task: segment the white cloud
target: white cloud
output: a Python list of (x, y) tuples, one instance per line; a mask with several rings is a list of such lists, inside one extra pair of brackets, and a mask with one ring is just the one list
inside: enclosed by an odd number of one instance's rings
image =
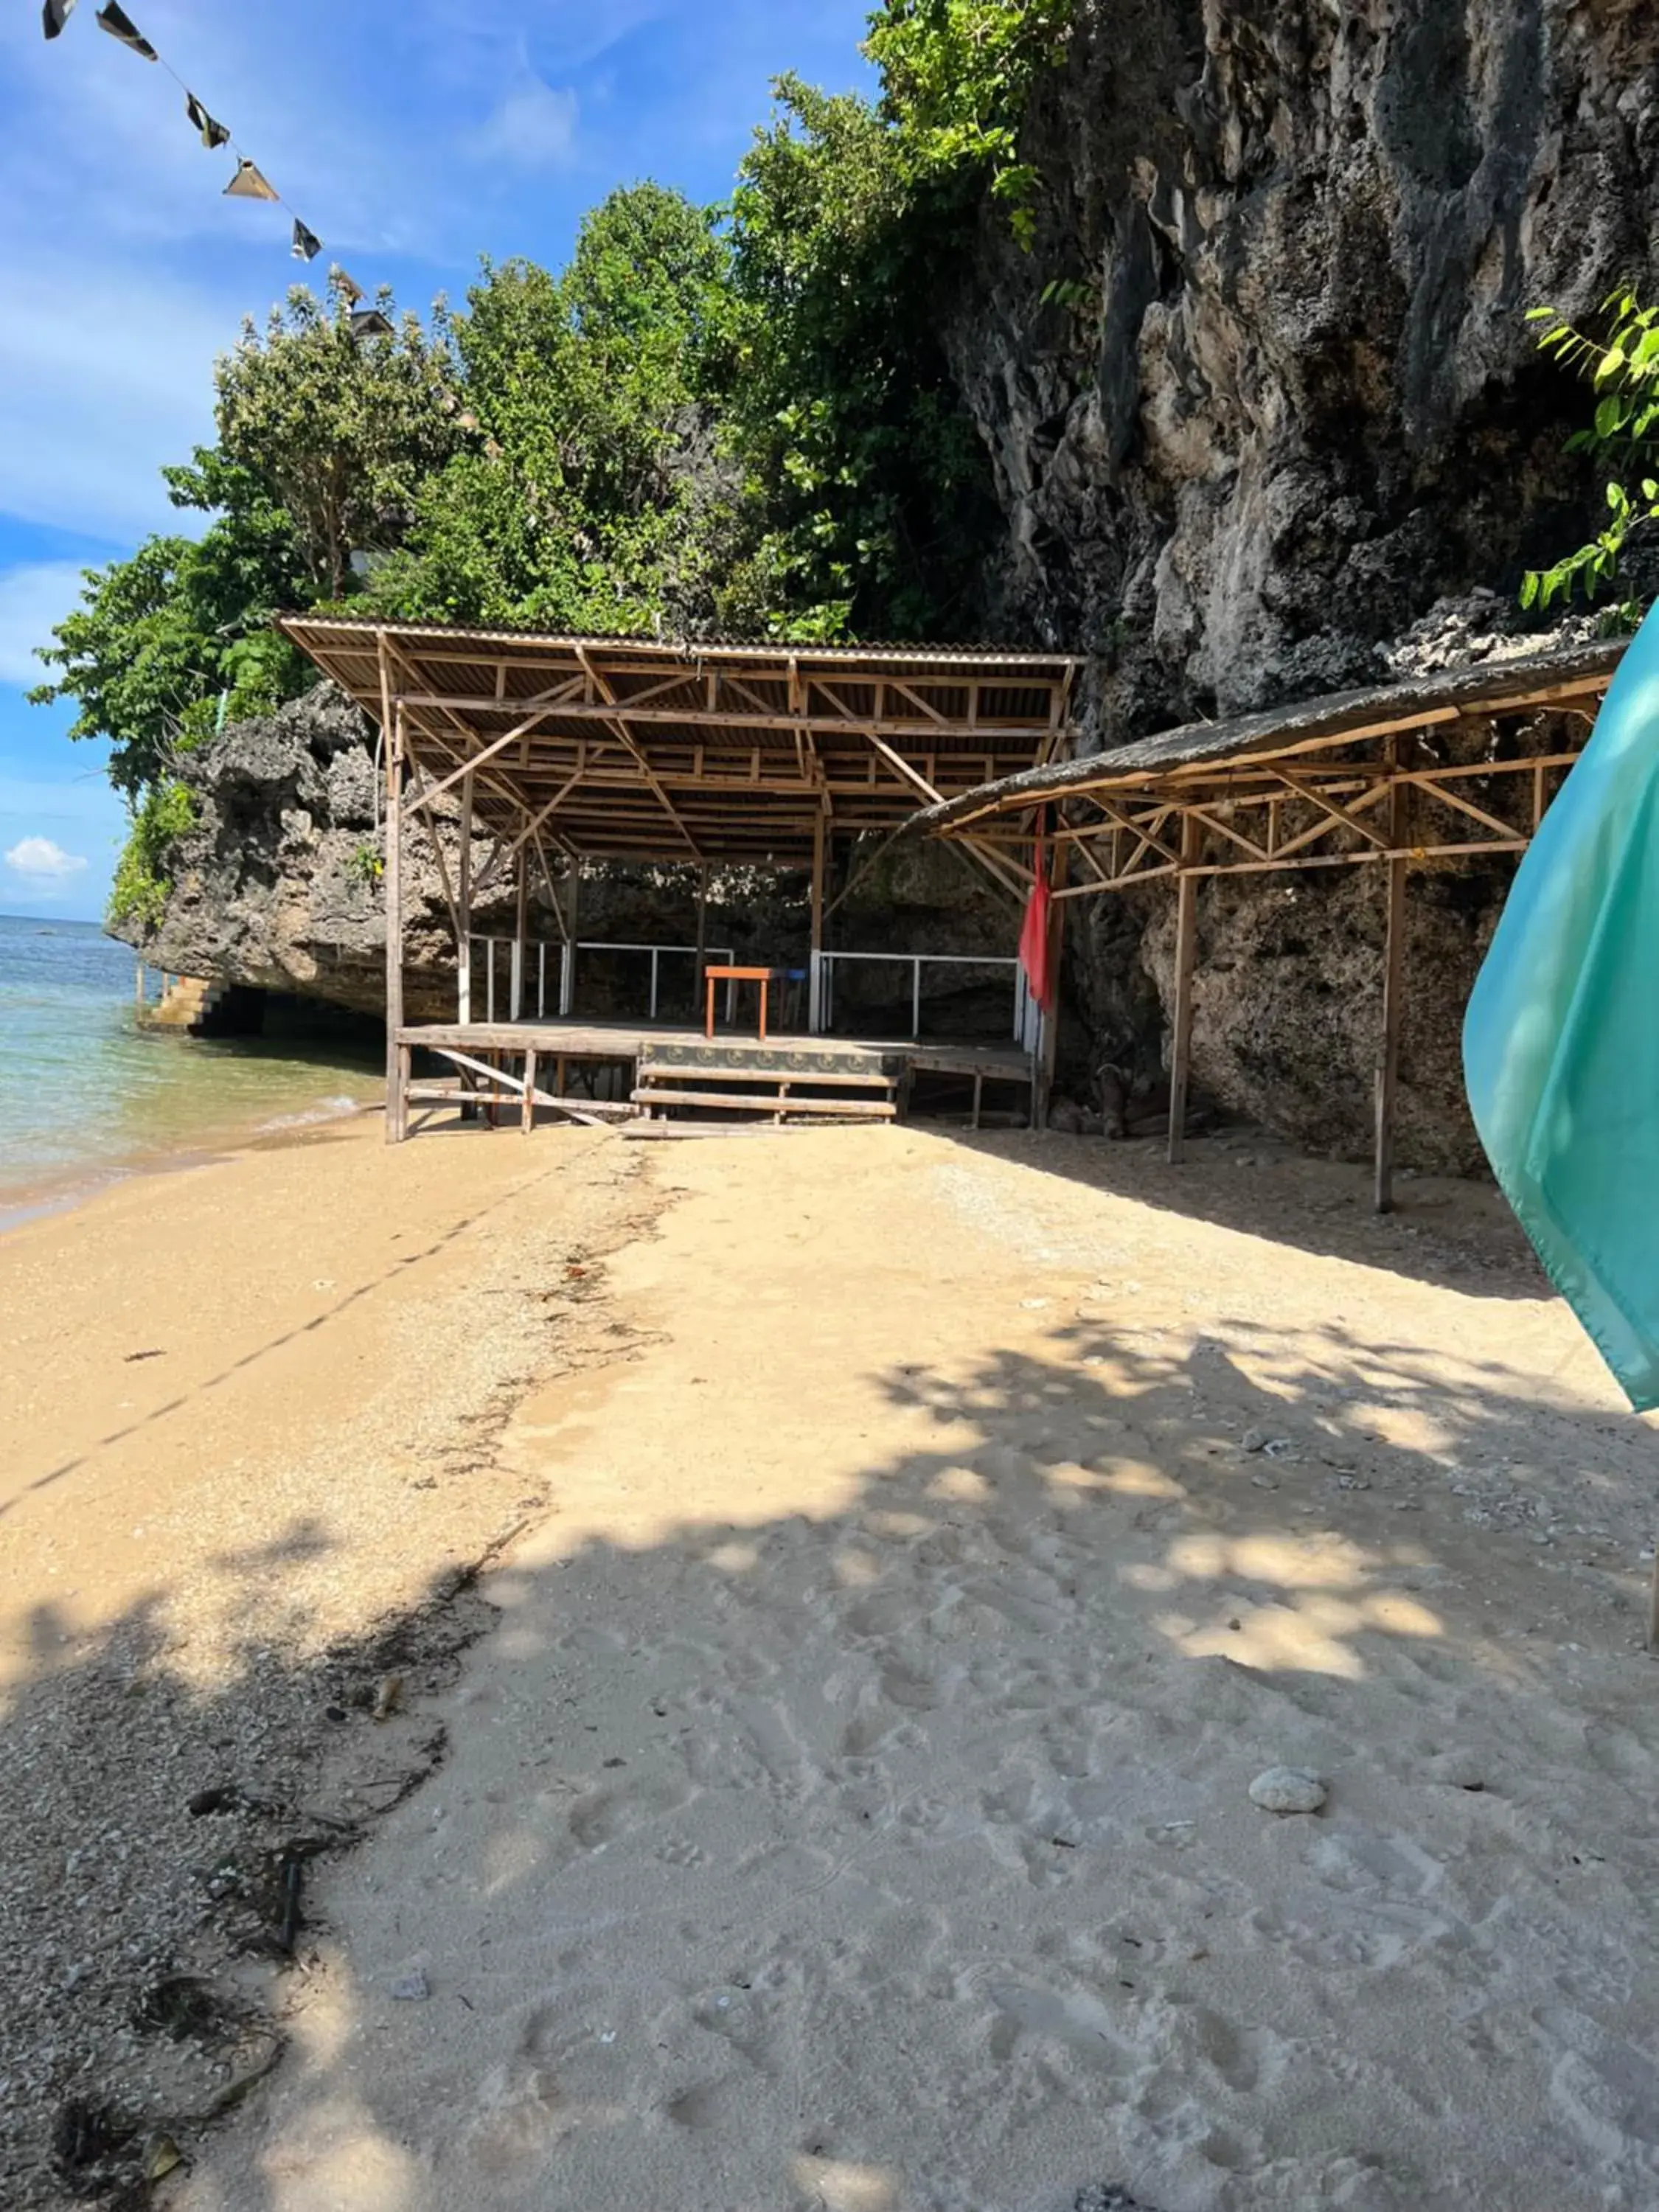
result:
[(518, 169), (530, 171), (566, 167), (574, 160), (579, 105), (574, 90), (551, 88), (540, 78), (532, 75), (503, 98), (474, 139), (474, 152), (483, 159), (501, 161)]
[(7, 866), (37, 886), (65, 879), (83, 871), (89, 865), (84, 857), (70, 854), (51, 839), (39, 835), (24, 837), (3, 854)]
[(0, 682), (27, 687), (43, 680), (47, 672), (34, 656), (35, 647), (51, 641), (52, 629), (77, 604), (82, 586), (82, 563), (66, 562), (46, 562), (0, 570)]

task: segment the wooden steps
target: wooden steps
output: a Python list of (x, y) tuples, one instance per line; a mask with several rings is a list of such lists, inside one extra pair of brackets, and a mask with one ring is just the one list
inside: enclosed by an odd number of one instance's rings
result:
[(752, 1066), (712, 1064), (705, 1067), (689, 1062), (643, 1061), (637, 1070), (639, 1082), (695, 1083), (708, 1081), (775, 1084), (786, 1088), (791, 1085), (849, 1088), (892, 1092), (896, 1080), (877, 1069), (849, 1072), (770, 1066)]
[(139, 1017), (142, 1027), (179, 1030), (193, 1033), (198, 1030), (225, 996), (228, 987), (217, 980), (185, 976), (175, 976), (155, 1006), (143, 1009)]
[(662, 1109), (713, 1109), (726, 1114), (763, 1115), (780, 1124), (793, 1117), (869, 1121), (896, 1120), (896, 1079), (877, 1070), (851, 1072), (752, 1066), (708, 1066), (647, 1060), (641, 1063), (631, 1101), (648, 1114)]

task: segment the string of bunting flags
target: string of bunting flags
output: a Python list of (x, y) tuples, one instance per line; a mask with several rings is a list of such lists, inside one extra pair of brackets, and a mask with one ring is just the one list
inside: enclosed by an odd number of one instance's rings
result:
[[(207, 151), (228, 149), (236, 160), (236, 169), (224, 189), (224, 196), (283, 205), (291, 219), (291, 252), (294, 258), (308, 264), (321, 252), (323, 241), (288, 204), (253, 161), (236, 143), (228, 127), (214, 117), (116, 0), (106, 0), (94, 16), (100, 28), (141, 58), (161, 67), (184, 93), (185, 118)], [(344, 270), (335, 270), (335, 280), (350, 304), (350, 331), (356, 338), (393, 335), (391, 322), (379, 308), (362, 307), (363, 292)], [(43, 0), (42, 25), (45, 37), (50, 41), (61, 36), (78, 0)]]

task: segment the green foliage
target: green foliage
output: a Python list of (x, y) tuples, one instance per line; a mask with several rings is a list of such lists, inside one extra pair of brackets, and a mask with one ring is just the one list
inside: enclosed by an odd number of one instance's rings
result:
[(404, 615), (600, 630), (707, 629), (719, 576), (741, 553), (743, 477), (726, 452), (720, 411), (734, 356), (736, 313), (728, 283), (728, 252), (708, 212), (649, 183), (613, 195), (585, 220), (571, 264), (559, 278), (522, 259), (485, 270), (453, 330), (465, 397), (462, 447), (421, 488), (406, 555), (375, 574), (374, 602)]
[[(1625, 550), (1635, 534), (1659, 520), (1659, 308), (1643, 307), (1627, 287), (1614, 293), (1605, 305), (1610, 328), (1602, 342), (1581, 331), (1552, 307), (1534, 308), (1528, 319), (1545, 325), (1539, 339), (1540, 349), (1584, 375), (1597, 395), (1592, 422), (1569, 440), (1566, 451), (1588, 453), (1609, 471), (1602, 493), (1609, 516), (1608, 525), (1585, 544), (1546, 570), (1528, 573), (1522, 582), (1521, 604), (1547, 610), (1558, 598), (1570, 602), (1580, 586), (1589, 602), (1619, 584)], [(1627, 600), (1618, 612), (1632, 624), (1640, 610)]]
[(114, 873), (107, 915), (111, 923), (132, 922), (149, 930), (160, 926), (172, 883), (169, 866), (173, 846), (197, 823), (193, 796), (183, 783), (170, 781), (153, 784), (135, 807), (131, 831)]
[(69, 733), (75, 739), (106, 734), (112, 741), (111, 780), (131, 799), (165, 774), (175, 748), (201, 740), (204, 702), (216, 719), (222, 696), (229, 713), (252, 713), (295, 692), (305, 680), (301, 657), (268, 625), (273, 611), (303, 600), (304, 593), (288, 521), (246, 472), (229, 466), (212, 452), (199, 452), (192, 465), (167, 471), (175, 505), (218, 507), (218, 517), (199, 540), (168, 536), (152, 537), (131, 558), (86, 574), (82, 603), (60, 623), (40, 658), (52, 674), (29, 695), (37, 704), (71, 697), (80, 709)]
[[(348, 591), (352, 551), (383, 550), (401, 542), (423, 478), (441, 465), (454, 445), (457, 400), (445, 314), (440, 302), (429, 337), (414, 314), (405, 314), (389, 336), (354, 337), (349, 283), (335, 270), (326, 305), (301, 286), (289, 291), (285, 307), (273, 310), (263, 338), (247, 321), (238, 345), (216, 366), (217, 452), (228, 465), (243, 468), (287, 518), (312, 598), (336, 601)], [(384, 290), (377, 304), (390, 320), (392, 301)]]
[(768, 523), (750, 568), (775, 604), (767, 626), (776, 635), (804, 639), (860, 634), (917, 636), (955, 626), (971, 586), (994, 515), (987, 460), (957, 392), (940, 338), (939, 270), (965, 247), (967, 214), (913, 181), (894, 125), (866, 103), (784, 79), (777, 88), (780, 112), (745, 158), (730, 214), (735, 290), (744, 307), (742, 366), (732, 406)]
[(417, 485), (457, 440), (443, 318), (429, 342), (410, 317), (392, 338), (352, 339), (347, 294), (337, 276), (330, 308), (299, 290), (273, 315), (263, 340), (247, 327), (238, 347), (216, 364), (218, 444), (162, 472), (173, 505), (214, 517), (202, 538), (154, 536), (129, 559), (87, 573), (81, 604), (59, 623), (40, 656), (52, 675), (29, 696), (38, 703), (71, 697), (80, 709), (69, 735), (110, 739), (112, 781), (131, 799), (168, 774), (171, 759), (234, 717), (264, 711), (306, 688), (315, 672), (270, 625), (272, 614), (336, 598), (350, 587), (349, 552), (396, 544)]
[(346, 872), (349, 879), (368, 889), (375, 887), (383, 879), (385, 863), (380, 849), (374, 844), (363, 841), (356, 847), (347, 860)]
[(1041, 74), (1062, 62), (1073, 11), (1073, 0), (886, 0), (872, 17), (865, 51), (883, 72), (885, 111), (897, 130), (903, 166), (912, 176), (952, 180), (989, 174), (991, 193), (1008, 204), (1012, 228), (1022, 244), (1030, 245), (1036, 223), (1030, 204), (1036, 181), (1036, 171), (1018, 159), (1018, 130), (1033, 84)]

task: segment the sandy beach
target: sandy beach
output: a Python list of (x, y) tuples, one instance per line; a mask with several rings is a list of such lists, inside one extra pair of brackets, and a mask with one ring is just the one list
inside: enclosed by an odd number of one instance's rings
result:
[[(22, 1971), (8, 1989), (9, 2203), (64, 2202), (42, 2148), (66, 2099), (133, 2112), (159, 2203), (182, 2212), (393, 2212), (670, 2204), (702, 2212), (1092, 2212), (1344, 2205), (1368, 2212), (1596, 2212), (1659, 2202), (1659, 1930), (1651, 1901), (1659, 1676), (1641, 1649), (1654, 1453), (1487, 1189), (1410, 1180), (1395, 1219), (1367, 1214), (1365, 1177), (1248, 1135), (1207, 1140), (1177, 1172), (1140, 1146), (890, 1128), (647, 1146), (598, 1133), (434, 1136), (389, 1153), (365, 1123), (120, 1188), (0, 1243), (0, 1363), (13, 1420), (3, 1495), (5, 1928)], [(1281, 1816), (1251, 1802), (1251, 1781), (1277, 1765), (1317, 1778), (1322, 1808)], [(145, 1991), (196, 1976), (215, 2011), (173, 2039)], [(304, 1866), (291, 1959), (271, 1957), (270, 1875)]]

